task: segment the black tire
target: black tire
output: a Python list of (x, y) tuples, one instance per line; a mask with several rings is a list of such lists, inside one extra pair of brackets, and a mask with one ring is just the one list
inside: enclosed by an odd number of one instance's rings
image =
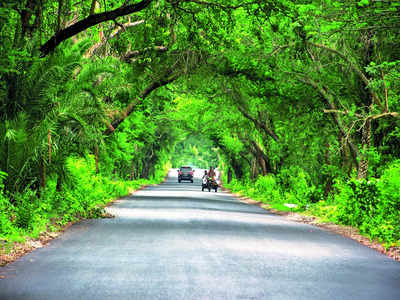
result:
[(178, 182), (181, 183), (181, 181), (182, 180), (178, 179)]
[(209, 193), (211, 190), (211, 188), (209, 186), (208, 189)]
[(204, 187), (202, 187), (202, 191), (204, 191)]
[(193, 183), (193, 180), (191, 180), (191, 183)]
[(216, 193), (218, 188), (216, 186), (215, 191)]

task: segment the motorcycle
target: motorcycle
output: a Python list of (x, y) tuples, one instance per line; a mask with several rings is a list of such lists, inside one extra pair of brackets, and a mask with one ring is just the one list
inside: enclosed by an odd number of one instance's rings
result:
[(214, 189), (216, 193), (218, 189), (218, 185), (216, 181), (210, 177), (204, 177), (202, 180), (202, 190), (203, 192), (206, 187), (210, 193), (211, 189)]

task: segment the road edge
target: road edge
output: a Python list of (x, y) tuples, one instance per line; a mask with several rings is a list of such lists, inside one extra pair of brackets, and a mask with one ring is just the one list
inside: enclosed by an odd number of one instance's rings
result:
[(237, 193), (233, 193), (229, 188), (223, 187), (221, 189), (235, 197), (241, 202), (250, 205), (256, 205), (273, 214), (285, 217), (287, 220), (300, 223), (311, 225), (353, 240), (364, 246), (366, 246), (400, 263), (400, 247), (391, 247), (387, 249), (382, 245), (384, 244), (371, 240), (365, 236), (360, 234), (358, 229), (350, 226), (346, 226), (329, 222), (324, 222), (316, 216), (310, 215), (304, 215), (297, 213), (285, 211), (282, 211), (272, 208), (267, 204)]
[[(69, 222), (65, 225), (58, 228), (57, 227), (57, 231), (44, 231), (40, 233), (39, 237), (35, 239), (31, 238), (26, 238), (25, 242), (16, 242), (12, 243), (8, 249), (4, 250), (5, 245), (0, 245), (0, 268), (4, 267), (11, 263), (16, 261), (22, 257), (38, 249), (46, 246), (53, 240), (59, 237), (71, 226), (82, 221), (92, 219), (90, 218), (80, 218), (72, 222)], [(145, 184), (136, 189), (131, 189), (127, 195), (111, 199), (104, 206), (99, 208), (103, 210), (107, 207), (111, 206), (117, 201), (130, 197), (137, 192), (142, 190), (149, 186), (152, 186), (160, 184), (165, 183), (168, 177), (168, 172), (164, 179), (160, 183), (156, 184)], [(113, 218), (114, 216), (104, 210), (100, 218)], [(4, 275), (0, 274), (0, 280), (7, 277)]]

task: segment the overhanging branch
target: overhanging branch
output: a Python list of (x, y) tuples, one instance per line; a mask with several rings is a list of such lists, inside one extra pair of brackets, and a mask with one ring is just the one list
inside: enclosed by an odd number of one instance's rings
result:
[(265, 133), (271, 137), (272, 137), (277, 143), (279, 139), (275, 132), (269, 128), (266, 124), (251, 116), (244, 108), (239, 105), (237, 105), (238, 110), (242, 113), (242, 115), (248, 119), (253, 122), (256, 127), (262, 129)]
[(47, 55), (57, 47), (60, 43), (77, 34), (91, 27), (106, 21), (114, 20), (119, 17), (131, 14), (142, 10), (149, 6), (149, 4), (154, 0), (143, 0), (138, 3), (120, 7), (114, 10), (97, 14), (94, 14), (63, 29), (54, 34), (47, 42), (40, 47), (41, 57), (45, 57)]
[(135, 107), (139, 102), (143, 100), (148, 96), (155, 90), (160, 87), (164, 86), (176, 80), (179, 76), (179, 74), (173, 74), (173, 69), (169, 69), (163, 78), (154, 81), (143, 90), (140, 95), (130, 102), (128, 106), (121, 112), (121, 117), (111, 123), (106, 123), (107, 129), (104, 133), (105, 135), (109, 135), (114, 132), (117, 127), (132, 113)]
[(308, 43), (311, 45), (318, 48), (326, 50), (335, 54), (342, 58), (342, 59), (348, 63), (351, 68), (360, 78), (368, 89), (371, 95), (373, 100), (380, 108), (385, 109), (385, 108), (378, 96), (370, 87), (369, 85), (370, 81), (360, 69), (357, 65), (356, 65), (345, 55), (339, 51), (335, 49), (329, 47), (325, 45), (313, 43)]

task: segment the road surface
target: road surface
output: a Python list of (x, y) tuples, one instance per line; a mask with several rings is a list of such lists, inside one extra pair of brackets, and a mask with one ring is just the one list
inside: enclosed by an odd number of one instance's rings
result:
[(116, 202), (110, 209), (116, 215), (114, 219), (89, 220), (73, 225), (60, 237), (54, 240), (47, 246), (31, 253), (1, 269), (0, 273), (8, 278), (0, 280), (0, 299), (16, 300), (21, 299), (92, 299), (291, 299), (353, 299), (400, 299), (400, 264), (393, 260), (351, 240), (309, 225), (291, 222), (279, 216), (273, 215), (258, 207), (242, 203), (227, 193), (201, 192), (199, 178), (193, 183), (177, 183), (176, 171), (170, 173), (168, 180), (163, 184), (146, 188), (130, 197)]

